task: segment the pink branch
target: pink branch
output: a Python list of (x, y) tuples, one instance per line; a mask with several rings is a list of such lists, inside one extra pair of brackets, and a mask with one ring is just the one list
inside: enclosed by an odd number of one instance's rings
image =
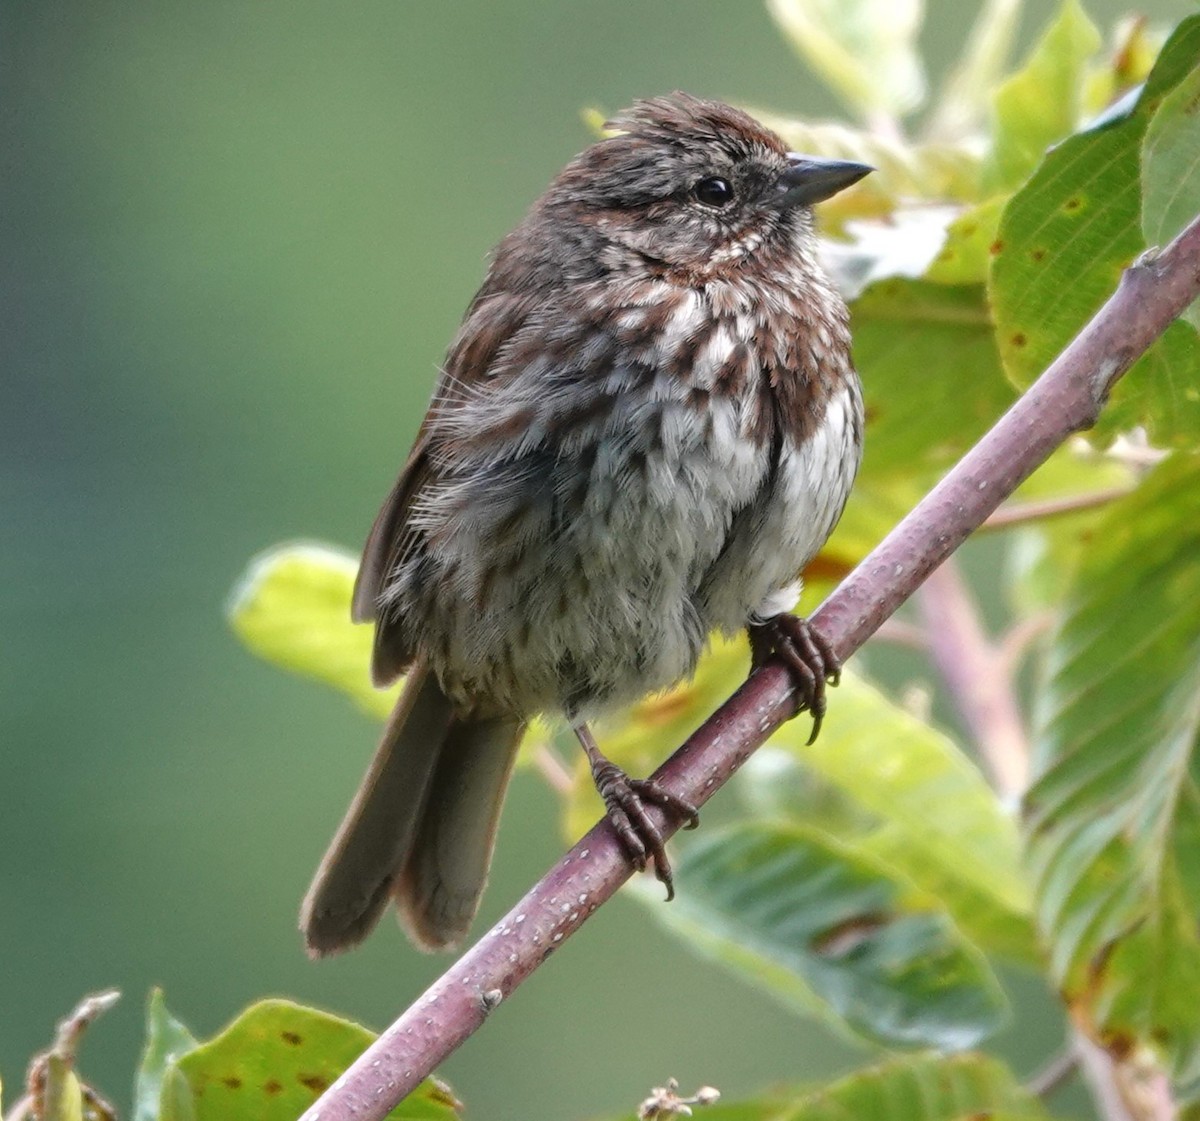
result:
[[(1126, 271), (1114, 295), (1028, 392), (849, 576), (818, 610), (813, 619), (844, 659), (857, 650), (943, 560), (1072, 433), (1093, 425), (1113, 384), (1200, 292), (1200, 217), (1159, 256), (1147, 256)], [(372, 1044), (303, 1116), (300, 1121), (378, 1121), (486, 1020), (487, 1016), (630, 876), (631, 870), (606, 821), (600, 823), (572, 848), (520, 902)], [(655, 777), (671, 791), (701, 806), (783, 722), (795, 715), (789, 676), (781, 665), (770, 662), (749, 679), (659, 770)], [(659, 818), (665, 836), (674, 827)]]
[(1006, 799), (1015, 799), (1025, 791), (1028, 782), (1029, 756), (1028, 744), (1011, 681), (1009, 660), (1004, 652), (988, 640), (969, 590), (952, 558), (930, 576), (916, 596), (926, 626), (930, 653), (991, 775), (994, 788)]

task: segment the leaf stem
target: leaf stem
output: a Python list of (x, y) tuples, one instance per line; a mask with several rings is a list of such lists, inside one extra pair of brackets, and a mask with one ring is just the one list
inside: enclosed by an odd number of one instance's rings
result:
[[(1068, 436), (1094, 423), (1113, 384), (1200, 292), (1200, 221), (1198, 217), (1158, 256), (1143, 258), (1125, 271), (1115, 293), (1044, 374), (827, 599), (812, 618), (842, 659), (853, 654), (916, 589)], [(436, 1066), (482, 1025), (488, 1016), (631, 876), (631, 868), (607, 820), (600, 822), (561, 859), (522, 899), (380, 1036), (303, 1116), (302, 1121), (379, 1121)], [(791, 675), (777, 659), (761, 666), (658, 771), (654, 778), (674, 794), (701, 806), (782, 723), (796, 714)], [(650, 808), (665, 837), (679, 824)]]

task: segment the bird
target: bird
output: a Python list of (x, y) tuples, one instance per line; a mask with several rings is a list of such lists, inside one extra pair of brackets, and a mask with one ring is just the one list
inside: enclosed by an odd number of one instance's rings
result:
[(828, 539), (847, 501), (862, 453), (864, 414), (844, 303), (818, 262), (812, 207), (869, 174), (867, 164), (790, 153), (777, 135), (741, 109), (680, 92), (638, 101), (607, 123), (605, 135), (570, 161), (498, 247), (451, 343), (414, 444), (368, 535), (353, 595), (352, 618), (374, 625), (371, 677), (379, 687), (405, 681), (372, 763), (304, 898), (300, 926), (312, 957), (350, 949), (368, 935), (391, 901), (414, 945), (427, 950), (454, 948), (466, 937), (486, 882), (501, 808), (522, 734), (535, 714), (565, 719), (580, 740), (610, 820), (634, 868), (652, 867), (671, 898), (674, 886), (663, 839), (646, 808), (650, 804), (694, 827), (697, 810), (650, 779), (632, 779), (602, 754), (589, 722), (689, 678), (712, 633), (748, 633), (753, 666), (777, 655), (789, 666), (816, 733), (840, 664), (820, 631), (795, 614), (801, 571)]

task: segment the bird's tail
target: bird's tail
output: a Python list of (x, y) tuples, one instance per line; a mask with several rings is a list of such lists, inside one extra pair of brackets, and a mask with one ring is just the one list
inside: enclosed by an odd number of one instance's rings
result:
[(354, 947), (372, 930), (391, 897), (412, 940), (423, 949), (451, 948), (465, 937), (486, 882), (501, 806), (525, 724), (514, 718), (475, 719), (457, 714), (432, 673), (419, 663), (412, 669), (370, 767), (318, 869), (302, 906), (300, 923), (310, 954), (318, 957)]

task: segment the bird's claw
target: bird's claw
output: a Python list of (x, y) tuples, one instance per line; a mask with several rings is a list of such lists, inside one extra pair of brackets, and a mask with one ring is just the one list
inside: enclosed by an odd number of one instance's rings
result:
[(648, 862), (652, 860), (656, 877), (666, 888), (668, 902), (674, 897), (673, 876), (662, 833), (646, 811), (647, 802), (684, 819), (684, 828), (695, 828), (699, 823), (698, 811), (691, 803), (673, 794), (651, 779), (632, 779), (621, 769), (606, 759), (602, 758), (592, 766), (593, 778), (597, 789), (605, 803), (608, 817), (631, 862), (638, 871), (644, 871)]
[(752, 625), (749, 629), (753, 667), (757, 668), (772, 655), (778, 656), (792, 672), (800, 708), (809, 710), (813, 718), (813, 726), (808, 743), (813, 743), (819, 733), (826, 710), (825, 685), (836, 686), (840, 679), (841, 664), (831, 645), (821, 632), (804, 618), (788, 613), (781, 613), (762, 623)]

